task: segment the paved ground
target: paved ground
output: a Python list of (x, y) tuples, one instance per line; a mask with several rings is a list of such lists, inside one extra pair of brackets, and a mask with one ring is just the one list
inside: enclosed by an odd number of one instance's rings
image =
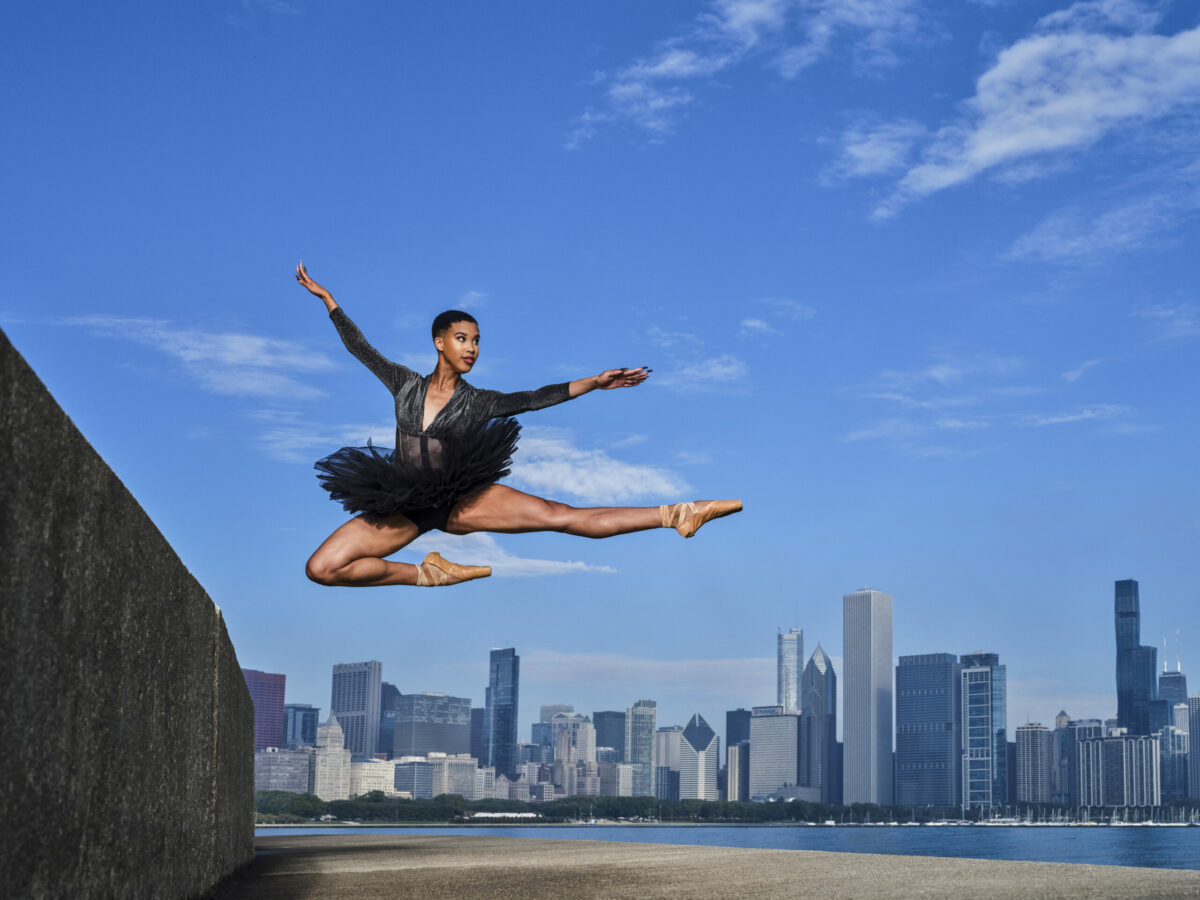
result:
[(827, 900), (868, 897), (975, 898), (1145, 898), (1200, 897), (1200, 871), (921, 857), (477, 836), (392, 835), (287, 836), (259, 838), (254, 866), (218, 893), (218, 900), (249, 898), (355, 898), (487, 898), (491, 900), (586, 898), (754, 898), (812, 896)]

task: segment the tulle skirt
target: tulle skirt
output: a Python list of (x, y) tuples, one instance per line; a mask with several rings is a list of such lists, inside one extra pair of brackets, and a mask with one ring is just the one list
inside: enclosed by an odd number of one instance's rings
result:
[(401, 513), (416, 522), (422, 532), (443, 527), (454, 504), (508, 475), (520, 428), (513, 418), (499, 418), (470, 433), (443, 440), (438, 468), (428, 468), (390, 448), (375, 447), (369, 441), (366, 447), (344, 447), (315, 463), (319, 482), (348, 513), (374, 521)]

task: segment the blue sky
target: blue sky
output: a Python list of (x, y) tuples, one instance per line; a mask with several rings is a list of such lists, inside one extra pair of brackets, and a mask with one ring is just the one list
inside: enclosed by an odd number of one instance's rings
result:
[[(1111, 582), (1140, 579), (1145, 643), (1182, 631), (1184, 670), (1200, 675), (1198, 429), (1200, 319), (1195, 248), (1200, 228), (1200, 15), (1193, 4), (1120, 0), (938, 4), (904, 0), (448, 4), (232, 0), (201, 4), (22, 4), (8, 11), (0, 104), (6, 136), (0, 180), (0, 323), (92, 443), (124, 480), (224, 612), (243, 666), (288, 674), (288, 700), (328, 707), (331, 664), (376, 658), (401, 691), (442, 690), (482, 701), (489, 648), (514, 645), (522, 657), (522, 734), (542, 703), (569, 702), (585, 713), (657, 698), (660, 724), (682, 724), (697, 711), (723, 732), (725, 709), (774, 702), (775, 629), (799, 625), (841, 665), (841, 595), (867, 585), (895, 595), (895, 653), (997, 651), (1008, 667), (1010, 723), (1115, 714)], [(590, 375), (610, 366), (652, 365), (651, 382), (529, 414), (512, 485), (579, 505), (741, 496), (747, 509), (685, 541), (668, 530), (594, 542), (558, 535), (426, 537), (403, 560), (435, 548), (456, 561), (494, 564), (496, 578), (448, 590), (322, 588), (304, 580), (303, 561), (344, 516), (317, 486), (310, 463), (343, 444), (390, 439), (390, 397), (342, 348), (320, 305), (290, 278), (301, 257), (383, 353), (427, 371), (433, 366), (427, 323), (444, 307), (466, 307), (479, 317), (484, 341), (472, 383), (509, 391)]]

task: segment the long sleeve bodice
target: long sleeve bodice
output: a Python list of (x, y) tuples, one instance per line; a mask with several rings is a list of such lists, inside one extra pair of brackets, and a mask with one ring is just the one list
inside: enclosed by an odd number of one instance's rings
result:
[(569, 399), (569, 383), (552, 384), (535, 390), (510, 393), (478, 389), (461, 379), (450, 399), (426, 429), (422, 429), (425, 400), (431, 375), (422, 376), (411, 369), (387, 359), (369, 344), (358, 328), (341, 308), (330, 311), (330, 317), (348, 350), (387, 387), (394, 398), (397, 429), (397, 450), (409, 459), (420, 459), (423, 466), (437, 468), (441, 454), (441, 442), (446, 439), (468, 439), (470, 434), (494, 418), (512, 416), (554, 405)]

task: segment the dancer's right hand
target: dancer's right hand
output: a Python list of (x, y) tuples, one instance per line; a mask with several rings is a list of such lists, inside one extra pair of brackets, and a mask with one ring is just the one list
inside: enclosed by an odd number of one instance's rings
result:
[(329, 291), (313, 280), (308, 274), (302, 261), (297, 266), (295, 272), (296, 280), (311, 293), (319, 298), (324, 302), (328, 309), (332, 310), (336, 305)]

